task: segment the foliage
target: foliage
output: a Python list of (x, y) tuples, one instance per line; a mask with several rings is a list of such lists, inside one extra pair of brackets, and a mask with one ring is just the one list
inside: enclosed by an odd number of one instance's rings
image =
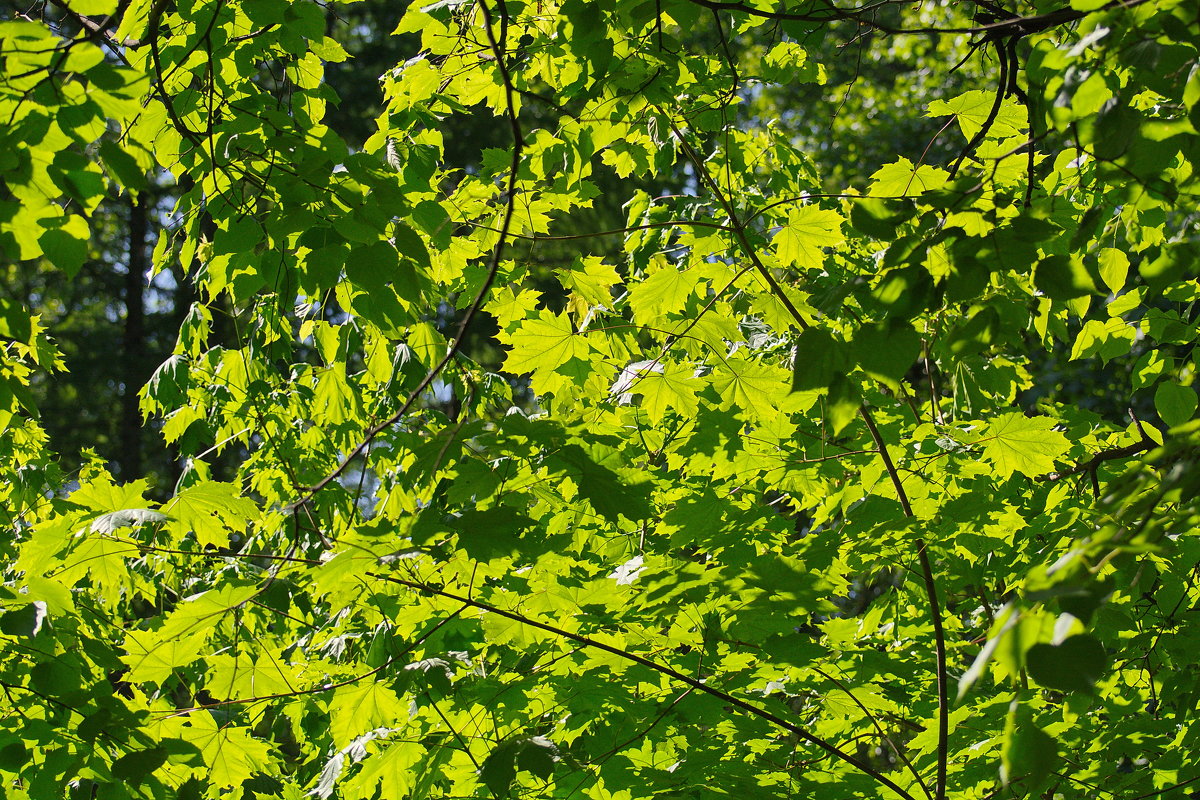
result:
[[(173, 351), (142, 389), (141, 409), (186, 461), (174, 488), (113, 475), (94, 457), (71, 479), (58, 466), (30, 397), (34, 381), (68, 381), (40, 309), (0, 299), (2, 507), (15, 535), (3, 545), (0, 763), (5, 797), (241, 798), (795, 796), (932, 798), (1158, 796), (1199, 781), (1194, 577), (1197, 566), (1196, 227), (1200, 26), (1190, 3), (1077, 0), (1021, 6), (768, 4), (695, 0), (482, 0), (409, 7), (393, 34), (420, 40), (420, 51), (383, 74), (385, 107), (365, 145), (352, 149), (324, 123), (337, 99), (323, 72), (347, 59), (320, 5), (282, 0), (76, 0), (60, 4), (76, 32), (29, 18), (1, 22), (0, 245), (8, 262), (76, 279), (104, 202), (175, 181), (178, 199), (153, 252), (156, 270), (187, 272), (196, 294)], [(822, 39), (866, 32), (899, 63), (917, 65), (906, 124), (941, 143), (861, 169), (880, 145), (854, 146), (853, 163), (824, 161), (805, 108), (786, 106), (798, 86), (823, 92)], [(1037, 371), (1068, 360), (1097, 370), (1155, 418), (1101, 416)], [(466, 166), (446, 159), (446, 132), (488, 125), (511, 137)], [(626, 213), (619, 231), (580, 228), (598, 203)], [(492, 330), (503, 363), (463, 344)], [(986, 82), (951, 92), (963, 58)]]

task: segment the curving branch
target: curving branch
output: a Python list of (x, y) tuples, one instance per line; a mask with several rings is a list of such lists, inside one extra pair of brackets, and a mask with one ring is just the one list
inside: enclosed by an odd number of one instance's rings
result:
[(1081, 11), (1068, 6), (1028, 17), (1013, 16), (985, 24), (969, 26), (941, 26), (895, 27), (879, 22), (873, 15), (880, 7), (891, 4), (900, 5), (885, 0), (851, 8), (839, 8), (830, 3), (824, 3), (824, 9), (805, 12), (788, 10), (774, 11), (755, 7), (739, 0), (728, 2), (721, 0), (689, 0), (695, 4), (711, 10), (736, 12), (764, 19), (817, 23), (849, 22), (877, 32), (892, 35), (946, 34), (983, 34), (1001, 38), (1027, 36), (1077, 21), (1091, 14), (1113, 10), (1134, 8), (1150, 0), (1112, 0), (1099, 8), (1089, 11)]
[(352, 448), (332, 470), (305, 491), (282, 511), (287, 514), (293, 514), (306, 505), (323, 489), (339, 477), (357, 457), (363, 454), (378, 435), (395, 424), (409, 412), (418, 399), (457, 356), (463, 346), (468, 328), (481, 309), (496, 278), (504, 251), (509, 239), (515, 210), (516, 186), (523, 147), (524, 135), (518, 118), (515, 99), (518, 94), (505, 60), (505, 34), (507, 30), (507, 14), (500, 0), (501, 33), (498, 39), (493, 29), (494, 15), (485, 0), (478, 0), (484, 16), (486, 33), (496, 67), (499, 71), (505, 90), (507, 112), (513, 143), (503, 216), (498, 240), (493, 250), (485, 278), (467, 309), (445, 354), (410, 392), (401, 406), (396, 412), (368, 429), (359, 444)]
[[(945, 800), (948, 762), (948, 711), (949, 707), (946, 645), (936, 584), (924, 539), (917, 539), (917, 546), (920, 565), (934, 629), (938, 707), (937, 779), (934, 800)], [(756, 269), (773, 294), (787, 310), (800, 330), (807, 330), (812, 326), (795, 306), (758, 255), (746, 234), (746, 224), (740, 221), (731, 200), (707, 171), (701, 158), (672, 120), (672, 129), (686, 156), (691, 162), (702, 185), (710, 190), (729, 218), (732, 231), (740, 248)], [(859, 407), (860, 415), (864, 420), (897, 493), (906, 517), (911, 518), (915, 516), (899, 475), (866, 403)]]
[(907, 800), (916, 800), (911, 793), (867, 763), (800, 725), (790, 722), (751, 702), (709, 685), (702, 679), (694, 678), (666, 665), (637, 654), (497, 606), (449, 591), (420, 581), (376, 573), (367, 573), (372, 577), (383, 580), (420, 592), (448, 599), (469, 607), (495, 614), (504, 618), (569, 640), (588, 648), (600, 650), (640, 665), (769, 722), (778, 727), (821, 749), (830, 756), (850, 765)]
[(1137, 425), (1142, 437), (1140, 441), (1128, 445), (1099, 451), (1090, 458), (1080, 462), (1067, 469), (1042, 476), (1040, 480), (1051, 482), (1061, 480), (1077, 475), (1087, 475), (1090, 480), (1094, 497), (1098, 498), (1100, 493), (1098, 470), (1101, 465), (1108, 461), (1125, 459), (1155, 449), (1160, 444), (1149, 437), (1138, 421)]
[[(918, 558), (934, 631), (938, 708), (936, 800), (944, 800), (946, 796), (948, 761), (948, 712), (949, 708), (947, 654), (942, 618), (936, 583), (924, 538), (918, 538), (916, 542)], [(886, 444), (866, 403), (859, 407), (859, 412), (869, 432), (896, 492), (906, 518), (914, 519), (915, 515), (897, 469), (887, 449)]]

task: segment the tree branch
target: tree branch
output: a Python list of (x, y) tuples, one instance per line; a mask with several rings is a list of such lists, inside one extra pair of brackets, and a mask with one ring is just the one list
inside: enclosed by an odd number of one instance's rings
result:
[(1134, 455), (1149, 451), (1159, 446), (1158, 443), (1143, 434), (1143, 440), (1132, 444), (1100, 451), (1087, 460), (1079, 463), (1063, 471), (1047, 474), (1041, 478), (1045, 481), (1058, 481), (1075, 475), (1087, 473), (1094, 475), (1101, 464), (1113, 460), (1128, 458)]
[(1098, 499), (1100, 495), (1100, 487), (1098, 477), (1098, 469), (1100, 465), (1108, 461), (1127, 458), (1153, 449), (1159, 446), (1157, 442), (1149, 438), (1138, 421), (1138, 426), (1143, 438), (1138, 442), (1124, 446), (1100, 451), (1086, 461), (1081, 462), (1066, 470), (1042, 476), (1041, 480), (1050, 482), (1064, 479), (1075, 475), (1086, 474), (1090, 482), (1094, 499)]
[(586, 647), (600, 650), (645, 667), (769, 722), (778, 727), (823, 750), (828, 754), (854, 767), (907, 800), (916, 800), (908, 791), (870, 765), (801, 726), (790, 722), (765, 709), (672, 668), (631, 652), (517, 613), (418, 581), (375, 573), (367, 573), (372, 576), (417, 591), (445, 598), (570, 640)]
[[(945, 639), (935, 581), (924, 540), (918, 539), (918, 555), (933, 623), (936, 655), (936, 677), (938, 688), (938, 721), (937, 780), (935, 800), (945, 800), (948, 753), (948, 684)], [(735, 209), (725, 193), (705, 169), (703, 162), (672, 121), (672, 129), (696, 171), (698, 179), (710, 190), (729, 216), (732, 230), (740, 247), (756, 268), (770, 289), (802, 330), (812, 327), (795, 307), (758, 255), (746, 236), (744, 226), (738, 220)], [(906, 517), (913, 518), (914, 514), (899, 476), (868, 408), (864, 402), (859, 410), (895, 487)]]
[[(523, 145), (523, 133), (517, 114), (515, 103), (516, 90), (505, 60), (503, 34), (498, 41), (492, 29), (493, 16), (485, 0), (478, 0), (485, 18), (485, 28), (496, 66), (500, 73), (505, 90), (508, 117), (513, 139), (513, 144), (503, 217), (498, 240), (494, 248), (485, 278), (460, 322), (458, 329), (445, 354), (429, 371), (408, 395), (400, 409), (384, 420), (369, 428), (360, 442), (345, 455), (338, 465), (283, 510), (290, 515), (311, 501), (314, 496), (340, 476), (359, 455), (363, 454), (375, 438), (406, 415), (420, 396), (455, 358), (463, 346), (467, 330), (482, 306), (497, 276), (501, 260), (510, 232), (515, 210), (516, 185)], [(502, 10), (502, 21), (506, 30), (507, 20)]]
[(694, 4), (716, 11), (731, 11), (765, 19), (816, 23), (851, 22), (881, 33), (893, 35), (940, 34), (985, 34), (998, 37), (1027, 36), (1079, 20), (1091, 14), (1110, 10), (1134, 8), (1150, 0), (1114, 0), (1093, 11), (1082, 11), (1067, 7), (1028, 17), (1017, 16), (983, 25), (967, 26), (925, 26), (910, 28), (897, 28), (879, 22), (872, 14), (881, 3), (875, 3), (850, 9), (840, 9), (829, 3), (827, 12), (772, 11), (754, 7), (744, 2), (724, 2), (720, 0), (691, 0)]
[[(946, 796), (948, 753), (948, 680), (946, 647), (940, 606), (936, 584), (925, 540), (919, 537), (916, 541), (918, 558), (933, 624), (938, 694), (938, 727), (936, 791), (935, 800), (944, 800)], [(898, 472), (869, 409), (865, 403), (860, 406), (859, 412), (868, 429), (895, 489), (905, 516), (912, 520), (915, 516)]]

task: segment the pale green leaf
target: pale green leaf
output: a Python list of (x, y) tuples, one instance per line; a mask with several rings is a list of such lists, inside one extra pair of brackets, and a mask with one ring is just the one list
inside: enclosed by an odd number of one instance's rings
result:
[[(937, 99), (928, 105), (928, 115), (932, 117), (954, 115), (964, 135), (968, 140), (976, 136), (990, 116), (996, 97), (996, 92), (985, 90), (972, 90), (946, 101)], [(1027, 119), (1025, 110), (1015, 97), (1009, 96), (1004, 99), (997, 114), (988, 129), (987, 138), (1001, 139), (1016, 135), (1024, 129)]]
[(694, 368), (681, 364), (663, 364), (661, 371), (648, 371), (633, 385), (633, 391), (642, 394), (642, 406), (652, 424), (659, 424), (668, 411), (673, 411), (686, 417), (695, 414), (699, 407), (697, 392), (703, 388), (704, 381), (696, 377)]
[(635, 320), (643, 324), (652, 325), (660, 321), (663, 316), (682, 311), (686, 305), (688, 298), (694, 294), (697, 284), (695, 278), (669, 264), (665, 264), (643, 281), (634, 285), (630, 290), (629, 302), (634, 311)]
[(882, 167), (872, 174), (868, 194), (872, 196), (887, 197), (918, 195), (931, 190), (940, 188), (948, 178), (948, 174), (945, 170), (927, 165), (916, 166), (908, 159), (903, 157), (895, 162)]
[(1054, 421), (1048, 417), (1027, 417), (1017, 411), (999, 416), (991, 421), (980, 441), (986, 458), (992, 463), (1000, 476), (1006, 478), (1017, 472), (1032, 477), (1048, 474), (1054, 470), (1055, 460), (1062, 457), (1070, 448), (1070, 443), (1062, 433), (1053, 429)]
[(162, 510), (170, 519), (169, 526), (181, 533), (191, 531), (202, 546), (222, 546), (228, 543), (229, 533), (245, 531), (249, 522), (258, 515), (258, 509), (252, 500), (241, 496), (236, 485), (229, 483), (206, 481), (186, 489), (166, 504)]
[(805, 205), (792, 210), (784, 226), (773, 236), (773, 243), (780, 261), (786, 264), (808, 269), (820, 268), (824, 259), (823, 247), (835, 247), (845, 240), (840, 227), (844, 220), (838, 212), (813, 205)]
[(569, 319), (564, 315), (547, 315), (538, 318), (526, 319), (510, 338), (512, 345), (504, 365), (506, 371), (517, 375), (541, 370), (553, 370), (574, 358), (586, 359), (592, 350), (585, 336), (576, 333)]
[(787, 396), (791, 387), (791, 375), (787, 370), (777, 367), (732, 356), (710, 376), (710, 380), (724, 401), (724, 407), (734, 407), (740, 409), (751, 419), (767, 418), (779, 414), (779, 405)]
[(384, 684), (369, 677), (357, 683), (339, 688), (331, 700), (330, 732), (335, 746), (342, 748), (358, 735), (377, 728), (392, 727), (408, 718), (408, 708), (393, 691)]
[(125, 636), (123, 661), (130, 667), (127, 679), (136, 683), (148, 682), (160, 684), (172, 675), (175, 670), (188, 665), (202, 657), (201, 648), (207, 637), (207, 631), (201, 631), (186, 637), (171, 636), (163, 637), (159, 631), (131, 631)]
[(1103, 248), (1098, 255), (1099, 268), (1100, 276), (1107, 287), (1114, 293), (1120, 292), (1124, 288), (1130, 265), (1129, 259), (1124, 252), (1114, 248)]
[(249, 729), (232, 725), (219, 726), (211, 713), (201, 709), (189, 715), (190, 727), (184, 729), (186, 738), (199, 748), (209, 769), (209, 778), (215, 788), (239, 787), (245, 780), (266, 769), (271, 752), (266, 743), (253, 737)]

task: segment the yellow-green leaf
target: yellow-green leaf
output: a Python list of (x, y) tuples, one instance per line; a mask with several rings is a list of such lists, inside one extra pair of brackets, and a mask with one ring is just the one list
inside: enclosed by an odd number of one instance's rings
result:
[(1018, 412), (1003, 414), (993, 420), (979, 441), (983, 444), (984, 455), (992, 462), (1001, 477), (1008, 477), (1017, 472), (1033, 477), (1053, 472), (1055, 461), (1066, 453), (1071, 445), (1061, 432), (1053, 430), (1054, 421), (1047, 417), (1027, 417)]
[(526, 320), (510, 338), (513, 344), (503, 367), (507, 371), (517, 375), (541, 370), (553, 370), (574, 358), (586, 359), (592, 349), (585, 337), (576, 333), (569, 319), (564, 315), (548, 315)]
[(777, 255), (783, 263), (807, 269), (820, 267), (824, 259), (823, 248), (837, 246), (845, 240), (840, 227), (844, 220), (838, 212), (813, 205), (805, 205), (795, 209), (789, 214), (786, 224), (773, 237)]

